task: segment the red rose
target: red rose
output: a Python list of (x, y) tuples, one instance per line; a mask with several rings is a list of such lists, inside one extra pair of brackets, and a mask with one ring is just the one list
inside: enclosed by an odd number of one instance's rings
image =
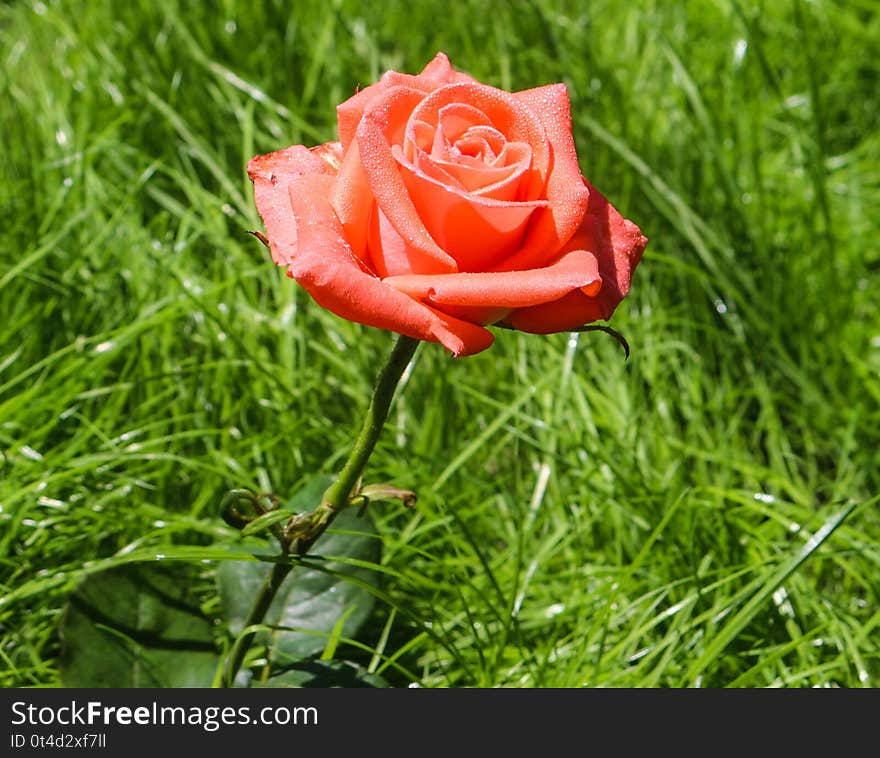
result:
[(304, 287), (319, 305), (346, 319), (442, 344), (459, 356), (486, 350), (494, 338), (484, 325), (498, 323), (527, 332), (550, 333), (568, 330), (610, 315), (629, 290), (631, 274), (648, 242), (637, 226), (621, 216), (581, 175), (571, 132), (570, 107), (566, 87), (560, 83), (512, 94), (480, 83), (452, 68), (446, 56), (440, 53), (417, 77), (391, 71), (337, 108), (340, 140), (309, 149), (300, 145), (251, 159), (248, 168), (274, 260)]

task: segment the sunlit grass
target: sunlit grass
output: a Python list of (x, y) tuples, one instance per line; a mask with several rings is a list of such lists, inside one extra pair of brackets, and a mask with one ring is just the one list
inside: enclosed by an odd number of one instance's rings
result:
[[(376, 505), (386, 571), (375, 616), (353, 645), (340, 641), (336, 655), (355, 658), (395, 683), (429, 686), (877, 686), (880, 576), (880, 318), (876, 221), (880, 213), (879, 16), (869, 3), (435, 3), (223, 3), (222, 10), (168, 1), (158, 3), (26, 2), (0, 8), (0, 130), (5, 137), (0, 189), (0, 674), (2, 686), (57, 685), (58, 621), (70, 590), (84, 574), (131, 560), (221, 560), (241, 557), (217, 511), (225, 491), (238, 486), (289, 494), (316, 472), (334, 472), (345, 453), (392, 338), (326, 314), (276, 268), (246, 231), (260, 227), (243, 167), (250, 156), (298, 142), (314, 144), (335, 138), (335, 105), (389, 68), (416, 72), (441, 48), (460, 69), (510, 90), (563, 80), (572, 95), (575, 134), (584, 173), (652, 238), (630, 296), (612, 320), (634, 349), (628, 362), (616, 342), (599, 333), (537, 337), (502, 331), (487, 353), (454, 362), (436, 345), (422, 345), (367, 474), (419, 492), (416, 509)], [(205, 608), (217, 606), (206, 581)]]

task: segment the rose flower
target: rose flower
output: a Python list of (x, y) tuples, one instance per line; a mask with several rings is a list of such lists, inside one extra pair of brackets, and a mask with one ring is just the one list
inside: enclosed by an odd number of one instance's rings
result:
[(623, 218), (581, 174), (571, 131), (570, 105), (565, 85), (556, 84), (514, 93), (487, 86), (454, 69), (441, 52), (416, 77), (391, 71), (337, 107), (339, 139), (310, 149), (299, 145), (251, 159), (248, 169), (273, 258), (322, 306), (345, 319), (445, 345), (455, 355), (475, 354), (489, 347), (494, 337), (484, 326), (496, 324), (527, 332), (543, 334), (571, 330), (598, 319), (608, 319), (629, 290), (631, 275), (648, 241), (634, 223)]

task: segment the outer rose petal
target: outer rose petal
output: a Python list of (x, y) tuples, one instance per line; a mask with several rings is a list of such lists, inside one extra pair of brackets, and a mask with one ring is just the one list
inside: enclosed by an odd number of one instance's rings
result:
[(582, 180), (571, 128), (570, 104), (565, 84), (555, 84), (515, 93), (515, 97), (530, 108), (541, 120), (553, 151), (553, 163), (544, 193), (551, 206), (546, 210), (537, 212), (531, 222), (522, 246), (515, 254), (496, 267), (500, 271), (505, 271), (538, 267), (557, 254), (580, 225), (588, 205), (589, 191)]
[[(289, 263), (288, 273), (298, 281), (321, 306), (348, 320), (396, 332), (419, 339), (440, 342), (456, 355), (467, 355), (485, 350), (493, 341), (493, 335), (482, 327), (437, 312), (388, 286), (364, 269), (345, 239), (344, 231), (328, 200), (334, 179), (332, 171), (325, 171), (326, 162), (303, 148), (292, 148), (279, 155), (273, 154), (251, 162), (249, 170), (254, 181), (257, 206), (264, 222), (276, 262)], [(279, 166), (286, 170), (282, 173), (271, 170)]]
[(300, 145), (253, 158), (248, 164), (247, 173), (255, 185), (255, 202), (268, 230), (271, 222), (270, 249), (274, 262), (278, 265), (286, 265), (290, 263), (297, 249), (297, 226), (290, 221), (291, 208), (287, 197), (286, 186), (293, 180), (307, 174), (322, 174), (331, 175), (335, 173), (331, 164), (320, 157), (333, 143), (328, 143), (312, 150)]
[(432, 276), (408, 275), (388, 277), (383, 282), (413, 297), (428, 301), (432, 305), (441, 308), (445, 305), (514, 308), (521, 308), (553, 301), (574, 290), (586, 289), (592, 294), (596, 294), (601, 286), (597, 260), (591, 253), (578, 249), (567, 254), (554, 264), (543, 269), (498, 273), (458, 273)]
[(592, 296), (582, 291), (572, 292), (559, 300), (541, 305), (515, 310), (505, 319), (505, 323), (521, 331), (546, 334), (569, 330), (599, 319), (609, 319), (619, 303), (629, 292), (632, 272), (638, 264), (648, 241), (634, 223), (623, 218), (615, 208), (597, 191), (589, 185), (590, 197), (588, 211), (581, 225), (566, 247), (593, 251), (597, 258), (602, 282), (598, 295)]

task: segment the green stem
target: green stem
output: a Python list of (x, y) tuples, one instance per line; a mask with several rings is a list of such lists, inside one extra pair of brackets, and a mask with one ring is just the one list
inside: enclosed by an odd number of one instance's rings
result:
[(395, 390), (404, 371), (419, 345), (419, 340), (400, 335), (387, 362), (378, 376), (371, 401), (358, 438), (343, 468), (335, 481), (325, 492), (316, 515), (315, 527), (309, 535), (296, 541), (291, 551), (301, 556), (306, 554), (315, 542), (330, 525), (340, 511), (346, 507), (352, 491), (356, 485), (377, 442), (388, 414)]
[[(262, 585), (244, 625), (245, 629), (262, 622), (275, 596), (284, 580), (293, 568), (293, 564), (284, 555), (284, 562), (276, 563)], [(257, 632), (249, 631), (238, 637), (230, 653), (222, 682), (222, 687), (232, 687), (236, 676), (252, 643)]]
[[(282, 583), (294, 566), (288, 557), (292, 554), (304, 556), (329, 526), (340, 511), (347, 506), (352, 491), (359, 480), (380, 435), (400, 378), (419, 345), (419, 340), (400, 335), (397, 340), (388, 361), (379, 373), (371, 401), (358, 438), (338, 477), (324, 494), (320, 504), (313, 515), (312, 527), (307, 536), (298, 538), (282, 552), (281, 562), (275, 564), (260, 590), (245, 623), (245, 629), (261, 623)], [(230, 653), (222, 680), (222, 686), (231, 687), (255, 636), (256, 632), (246, 632), (237, 639)]]

